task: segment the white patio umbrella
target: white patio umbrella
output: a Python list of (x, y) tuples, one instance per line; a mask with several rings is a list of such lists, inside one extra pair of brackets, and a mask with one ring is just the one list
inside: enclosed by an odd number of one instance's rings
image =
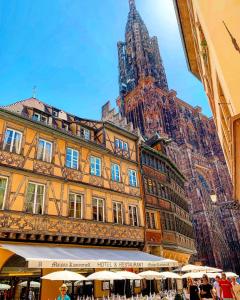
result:
[(142, 278), (140, 275), (132, 272), (126, 271), (119, 271), (115, 273), (118, 274), (124, 278), (125, 279), (137, 280), (141, 280)]
[(150, 271), (145, 271), (138, 274), (144, 279), (150, 280), (150, 295), (151, 293), (151, 280), (164, 278), (160, 275), (160, 273), (159, 272), (148, 270)]
[[(30, 287), (33, 288), (40, 288), (40, 283), (35, 281), (30, 281)], [(22, 287), (27, 287), (27, 281), (23, 281), (25, 282), (22, 282), (18, 285)]]
[(86, 279), (87, 278), (75, 272), (70, 272), (72, 271), (63, 270), (65, 271), (58, 271), (50, 273), (40, 278), (50, 280), (54, 281), (55, 280), (71, 281), (72, 283), (72, 296), (74, 293), (74, 282), (77, 281), (82, 281)]
[(227, 275), (225, 276), (229, 278), (230, 277), (239, 277), (236, 273), (230, 272), (226, 272), (225, 274)]
[(56, 280), (71, 281), (82, 281), (86, 279), (87, 278), (75, 272), (70, 272), (72, 271), (63, 270), (65, 271), (58, 271), (50, 273), (40, 278), (43, 278), (41, 279), (54, 280), (52, 281)]
[(218, 274), (220, 277), (220, 273), (211, 273), (211, 272), (209, 273), (201, 271), (197, 272), (190, 272), (183, 275), (182, 274), (182, 278), (189, 278), (187, 277), (196, 278), (201, 278), (204, 276), (202, 275), (206, 275), (210, 278), (215, 278)]
[(180, 270), (183, 272), (192, 272), (201, 271), (205, 270), (203, 268), (203, 266), (194, 265), (190, 264), (183, 266)]
[(6, 284), (1, 284), (0, 282), (0, 290), (8, 290), (12, 287), (10, 285)]
[(93, 273), (87, 277), (85, 278), (88, 280), (98, 280), (102, 281), (107, 280), (121, 280), (125, 279), (124, 277), (116, 273), (109, 271), (99, 271), (94, 273)]
[(208, 272), (222, 272), (222, 269), (217, 268), (213, 267), (205, 266), (201, 266), (203, 267), (203, 271)]
[(160, 272), (159, 274), (164, 278), (179, 279), (181, 279), (181, 276), (175, 273), (171, 272)]
[(159, 279), (160, 279), (164, 276), (161, 276), (159, 272), (148, 270), (150, 271), (145, 271), (138, 274), (139, 275), (144, 279), (150, 280)]

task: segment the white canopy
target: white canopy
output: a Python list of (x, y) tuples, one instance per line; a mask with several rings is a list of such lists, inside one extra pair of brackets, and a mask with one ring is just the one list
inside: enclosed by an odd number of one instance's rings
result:
[(201, 271), (197, 272), (190, 272), (183, 275), (182, 274), (182, 278), (189, 278), (187, 277), (196, 278), (202, 278), (204, 274), (205, 276), (205, 274), (210, 278), (215, 278), (218, 274), (219, 276), (222, 274), (218, 273), (208, 273)]
[[(40, 282), (32, 281), (30, 281), (30, 287), (35, 288), (40, 288)], [(26, 281), (19, 283), (19, 286), (26, 287), (27, 287), (27, 281)]]
[(160, 279), (164, 276), (161, 276), (159, 272), (148, 270), (150, 271), (145, 271), (138, 274), (144, 279), (152, 280), (155, 279)]
[(181, 268), (182, 273), (183, 272), (190, 272), (194, 271), (192, 272), (198, 271), (202, 271), (203, 269), (203, 267), (201, 266), (189, 264), (184, 266)]
[(164, 278), (180, 279), (181, 279), (181, 276), (175, 273), (171, 272), (160, 272), (159, 274)]
[(70, 272), (72, 271), (63, 270), (65, 271), (59, 271), (50, 273), (42, 277), (42, 279), (55, 280), (73, 281), (82, 281), (86, 279), (87, 278), (75, 272)]
[(8, 290), (12, 287), (10, 285), (6, 284), (1, 284), (0, 282), (0, 290)]
[(118, 274), (125, 279), (137, 280), (141, 280), (142, 278), (140, 275), (132, 272), (124, 271), (119, 271), (115, 273)]
[(144, 268), (169, 267), (178, 266), (178, 262), (149, 254), (141, 251), (133, 250), (106, 249), (94, 248), (68, 247), (54, 246), (30, 245), (2, 244), (1, 247), (10, 251), (24, 258), (28, 263), (29, 268), (67, 268), (71, 269), (76, 268)]
[(202, 266), (189, 264), (184, 266), (180, 269), (183, 272), (196, 272), (200, 271), (205, 272), (220, 272), (223, 270), (213, 267), (206, 266)]
[(104, 280), (120, 280), (125, 279), (125, 278), (118, 274), (110, 271), (100, 271), (93, 273), (86, 278), (88, 280), (101, 280), (99, 281)]
[(228, 278), (231, 277), (240, 277), (235, 273), (231, 272), (227, 272), (225, 273)]

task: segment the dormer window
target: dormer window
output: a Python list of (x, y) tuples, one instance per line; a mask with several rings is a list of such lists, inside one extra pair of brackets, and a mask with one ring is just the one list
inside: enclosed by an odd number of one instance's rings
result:
[(53, 117), (58, 117), (59, 112), (57, 110), (53, 109), (52, 113)]
[(128, 143), (123, 141), (119, 139), (115, 139), (115, 150), (121, 150), (126, 153), (129, 150)]
[(63, 122), (62, 124), (62, 128), (66, 131), (70, 130), (69, 129), (69, 125), (68, 124)]
[(90, 140), (90, 130), (86, 128), (82, 127), (80, 129), (80, 137), (81, 137), (87, 140)]
[(34, 121), (42, 122), (46, 124), (48, 123), (48, 119), (47, 117), (42, 115), (39, 113), (34, 112), (32, 118)]

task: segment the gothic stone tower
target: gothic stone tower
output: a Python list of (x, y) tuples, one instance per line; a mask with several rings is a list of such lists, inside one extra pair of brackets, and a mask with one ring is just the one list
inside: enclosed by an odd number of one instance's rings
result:
[[(140, 131), (142, 136), (149, 138), (156, 132), (165, 137), (171, 138), (173, 141), (168, 148), (168, 154), (177, 164), (188, 180), (187, 186), (190, 209), (193, 226), (195, 231), (196, 247), (198, 254), (197, 259), (208, 265), (217, 266), (226, 269), (234, 269), (240, 272), (240, 212), (226, 207), (232, 199), (232, 186), (218, 138), (213, 120), (203, 115), (200, 107), (193, 107), (177, 97), (176, 92), (168, 89), (167, 80), (156, 37), (151, 38), (146, 27), (137, 10), (134, 0), (129, 0), (130, 9), (125, 34), (126, 41), (118, 43), (120, 96), (117, 101), (121, 116), (118, 120), (122, 124), (124, 118), (128, 124), (132, 124), (134, 130)], [(111, 119), (118, 122), (112, 111), (106, 112), (106, 105), (103, 114), (105, 119)], [(217, 195), (217, 202), (212, 201), (212, 194)]]

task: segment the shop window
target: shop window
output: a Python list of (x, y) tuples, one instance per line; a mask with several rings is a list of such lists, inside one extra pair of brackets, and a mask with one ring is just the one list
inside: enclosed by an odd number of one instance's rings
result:
[(27, 191), (26, 204), (26, 211), (31, 213), (38, 214), (43, 214), (44, 212), (44, 207), (45, 189), (45, 185), (40, 184), (31, 182), (28, 185)]
[(101, 222), (104, 222), (105, 218), (104, 209), (104, 200), (99, 198), (93, 198), (92, 203), (93, 219), (93, 220)]
[(67, 148), (66, 151), (66, 166), (67, 168), (78, 169), (79, 152), (78, 151), (71, 148)]
[(8, 179), (7, 177), (2, 177), (1, 175), (0, 180), (0, 210), (4, 209), (5, 206), (6, 196), (7, 187)]
[(22, 133), (18, 131), (8, 128), (5, 133), (4, 141), (3, 146), (3, 150), (19, 154), (20, 153), (22, 137)]
[(69, 196), (69, 217), (82, 219), (82, 210), (83, 206), (82, 199), (82, 195), (74, 193), (70, 193)]
[(52, 159), (52, 143), (48, 141), (41, 139), (39, 139), (37, 155), (37, 159), (50, 163)]
[(123, 224), (123, 219), (122, 204), (118, 202), (113, 202), (113, 222), (117, 224)]
[(101, 174), (101, 159), (97, 157), (93, 156), (91, 156), (90, 159), (90, 174), (92, 175), (99, 176), (100, 178)]

